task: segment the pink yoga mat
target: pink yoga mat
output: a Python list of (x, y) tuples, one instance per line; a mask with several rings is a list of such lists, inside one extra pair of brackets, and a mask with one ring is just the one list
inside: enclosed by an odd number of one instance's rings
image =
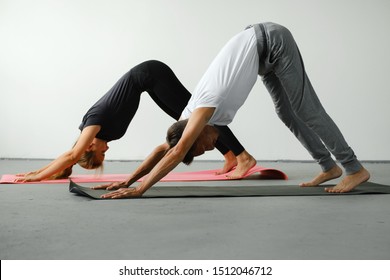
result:
[[(171, 172), (160, 181), (164, 182), (187, 181), (206, 181), (229, 180), (226, 176), (227, 174), (218, 175), (214, 174), (220, 169), (211, 170), (190, 172)], [(101, 175), (73, 175), (69, 177), (73, 182), (78, 183), (107, 182), (125, 181), (129, 175), (127, 174), (103, 174)], [(259, 179), (280, 179), (287, 180), (288, 178), (286, 174), (279, 170), (267, 168), (259, 166), (255, 166), (248, 171), (246, 175), (241, 178), (245, 178), (256, 173), (259, 173)], [(6, 174), (1, 177), (0, 184), (21, 184), (15, 181), (18, 177), (15, 175)], [(27, 182), (27, 184), (52, 184), (69, 183), (69, 179), (60, 179), (56, 180), (48, 180), (37, 182)], [(142, 177), (141, 179), (138, 181), (142, 181)]]

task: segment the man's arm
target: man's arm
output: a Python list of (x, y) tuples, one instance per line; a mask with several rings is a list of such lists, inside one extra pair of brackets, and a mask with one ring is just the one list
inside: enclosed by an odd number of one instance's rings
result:
[(165, 155), (169, 149), (169, 145), (165, 142), (155, 148), (152, 152), (141, 164), (125, 181), (121, 182), (116, 182), (114, 183), (101, 185), (93, 187), (93, 189), (103, 189), (112, 190), (122, 188), (127, 188), (139, 179), (148, 174)]
[(137, 187), (128, 189), (123, 189), (103, 195), (102, 198), (115, 198), (136, 197), (140, 196), (161, 179), (167, 175), (171, 171), (182, 161), (189, 150), (194, 143), (213, 114), (215, 109), (216, 108), (197, 108), (192, 114), (188, 121), (186, 128), (185, 128), (181, 138), (176, 146), (169, 150), (166, 154)]

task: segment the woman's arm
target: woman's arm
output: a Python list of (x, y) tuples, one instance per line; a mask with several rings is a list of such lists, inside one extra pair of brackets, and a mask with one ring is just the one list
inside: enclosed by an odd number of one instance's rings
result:
[(202, 131), (214, 112), (215, 108), (199, 108), (194, 111), (189, 119), (186, 127), (183, 132), (182, 136), (177, 145), (168, 151), (165, 155), (138, 186), (136, 188), (122, 189), (103, 195), (102, 198), (115, 198), (136, 197), (140, 196), (161, 179), (167, 175), (171, 171), (182, 161), (189, 150)]
[(35, 172), (24, 174), (26, 175), (21, 175), (17, 182), (25, 182), (40, 181), (46, 179), (59, 172), (75, 164), (79, 160), (81, 156), (88, 148), (97, 134), (100, 130), (100, 125), (92, 125), (94, 126), (89, 126), (83, 129), (81, 133), (79, 138), (73, 148), (63, 154), (46, 166)]
[(169, 145), (165, 142), (155, 148), (152, 152), (141, 164), (125, 181), (121, 182), (117, 182), (110, 184), (101, 185), (93, 187), (93, 189), (105, 189), (110, 190), (122, 188), (127, 188), (139, 179), (150, 172), (165, 155), (169, 149)]

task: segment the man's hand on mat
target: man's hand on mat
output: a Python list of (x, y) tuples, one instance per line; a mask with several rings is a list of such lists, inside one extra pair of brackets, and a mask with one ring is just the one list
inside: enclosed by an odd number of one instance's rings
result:
[(142, 195), (142, 193), (136, 188), (121, 188), (121, 189), (105, 194), (101, 196), (101, 198), (108, 199), (131, 198), (129, 197), (141, 197)]
[(125, 181), (121, 182), (115, 182), (110, 184), (100, 185), (94, 187), (90, 187), (93, 189), (101, 189), (112, 190), (116, 190), (122, 188), (127, 188), (128, 186), (127, 182)]

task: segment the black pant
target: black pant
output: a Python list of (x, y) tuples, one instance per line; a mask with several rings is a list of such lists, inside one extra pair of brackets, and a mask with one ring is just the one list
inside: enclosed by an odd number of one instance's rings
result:
[[(176, 120), (180, 118), (182, 112), (186, 106), (191, 96), (190, 92), (184, 87), (170, 68), (165, 64), (159, 61), (151, 60), (142, 63), (136, 66), (129, 71), (129, 75), (124, 75), (130, 78), (134, 82), (138, 84), (137, 86), (139, 90), (135, 90), (133, 94), (133, 105), (135, 110), (129, 110), (135, 114), (138, 107), (140, 99), (140, 94), (144, 91), (146, 91), (160, 108), (170, 116)], [(226, 154), (230, 149), (236, 156), (245, 150), (238, 140), (227, 126), (215, 126), (219, 131), (219, 137), (215, 147), (223, 154)]]

